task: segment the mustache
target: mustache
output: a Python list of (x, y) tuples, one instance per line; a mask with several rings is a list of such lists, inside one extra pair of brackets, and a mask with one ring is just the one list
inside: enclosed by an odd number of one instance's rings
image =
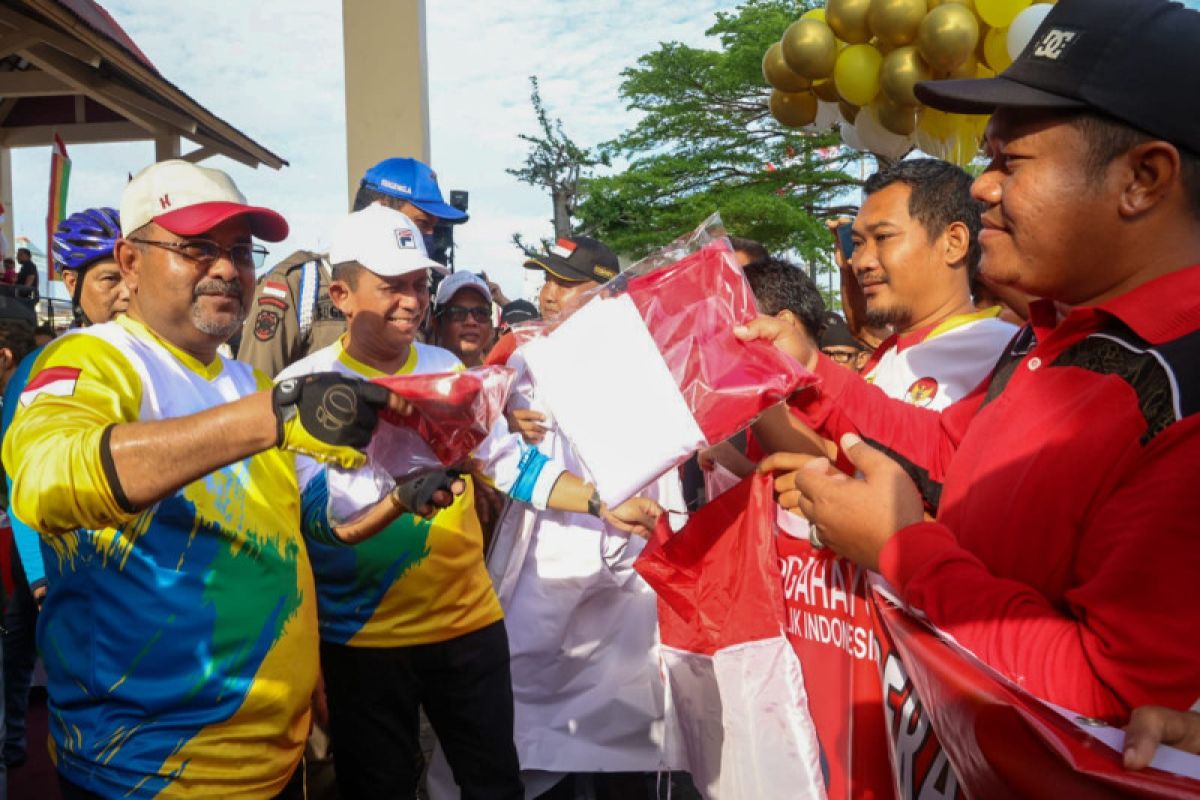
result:
[(203, 296), (223, 296), (243, 300), (243, 292), (241, 284), (235, 281), (227, 281), (217, 278), (207, 278), (197, 284), (193, 293), (194, 299)]

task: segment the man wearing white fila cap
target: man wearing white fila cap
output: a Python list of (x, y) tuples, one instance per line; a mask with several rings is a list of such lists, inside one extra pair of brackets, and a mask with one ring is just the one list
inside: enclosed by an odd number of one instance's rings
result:
[[(483, 560), (481, 527), (475, 511), (477, 474), (453, 503), (428, 520), (405, 514), (372, 540), (349, 551), (306, 536), (317, 585), (322, 664), (328, 700), (337, 779), (343, 797), (413, 797), (421, 772), (417, 709), (423, 707), (441, 743), (464, 798), (523, 798), (513, 735), (513, 712), (508, 643), (502, 613)], [(343, 219), (335, 229), (329, 257), (334, 269), (329, 295), (348, 319), (344, 338), (283, 370), (282, 380), (324, 370), (362, 377), (461, 370), (463, 364), (450, 352), (414, 340), (430, 304), (429, 269), (444, 269), (426, 255), (419, 229), (401, 212), (374, 204)], [(599, 515), (623, 530), (647, 533), (660, 509), (640, 497), (610, 511), (602, 507), (593, 488), (526, 445), (501, 420), (475, 454), (487, 479), (516, 499), (535, 505)]]
[[(123, 233), (113, 252), (131, 296), (127, 313), (115, 321), (71, 332), (47, 346), (35, 364), (5, 441), (4, 463), (14, 465), (12, 507), (58, 557), (45, 559), (50, 585), (38, 629), (39, 648), (46, 657), (52, 738), (64, 798), (183, 796), (266, 798), (302, 795), (299, 772), (317, 669), (317, 624), (310, 566), (298, 532), (351, 542), (370, 535), (399, 515), (403, 505), (391, 495), (365, 509), (353, 525), (332, 529), (326, 513), (331, 492), (312, 456), (350, 466), (359, 464), (383, 404), (403, 414), (407, 408), (379, 386), (338, 375), (317, 375), (275, 386), (248, 366), (216, 354), (244, 317), (258, 252), (251, 235), (274, 241), (287, 235), (287, 223), (273, 211), (248, 205), (227, 175), (177, 160), (148, 166), (128, 183), (121, 202)], [(336, 409), (324, 401), (333, 394), (342, 402)]]

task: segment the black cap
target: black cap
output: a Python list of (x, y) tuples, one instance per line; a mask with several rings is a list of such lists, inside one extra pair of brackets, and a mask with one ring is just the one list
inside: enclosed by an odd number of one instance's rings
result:
[(510, 302), (501, 308), (501, 324), (507, 326), (541, 318), (540, 317), (537, 307), (529, 301), (519, 299)]
[(548, 247), (546, 252), (526, 260), (524, 266), (530, 269), (541, 269), (563, 280), (574, 282), (593, 281), (604, 284), (621, 272), (617, 256), (602, 242), (586, 236), (574, 236), (559, 239)]
[(962, 113), (990, 113), (1000, 107), (1023, 107), (1053, 109), (1094, 109), (1194, 153), (1200, 153), (1200, 125), (1193, 105), (1200, 92), (1200, 13), (1168, 0), (1062, 0), (1051, 10), (1019, 57), (996, 78), (919, 82), (914, 90), (919, 101), (936, 109)]
[(853, 337), (844, 319), (835, 312), (827, 312), (823, 320), (823, 328), (820, 338), (819, 345), (822, 349), (835, 346), (844, 347), (853, 347), (860, 350), (866, 350), (863, 344)]
[(0, 295), (0, 320), (13, 320), (26, 322), (32, 326), (36, 327), (37, 323), (36, 313), (29, 303), (6, 295)]

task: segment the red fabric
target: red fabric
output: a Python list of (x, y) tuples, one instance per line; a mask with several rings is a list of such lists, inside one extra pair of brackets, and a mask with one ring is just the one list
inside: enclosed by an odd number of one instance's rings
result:
[(708, 442), (717, 443), (729, 438), (761, 413), (813, 379), (805, 369), (764, 341), (742, 342), (733, 335), (732, 328), (755, 319), (759, 313), (749, 286), (733, 258), (728, 241), (721, 239), (668, 266), (660, 268), (628, 281), (628, 295), (635, 304), (684, 398)]
[[(1075, 800), (1126, 797), (1179, 798), (1198, 796), (1200, 782), (1152, 769), (1135, 773), (1124, 770), (1119, 753), (1100, 743), (1014, 685), (994, 675), (969, 654), (938, 637), (933, 631), (883, 598), (873, 597), (874, 612), (884, 624), (924, 704), (924, 710), (941, 736), (961, 787), (972, 800), (1006, 800), (1013, 797), (1071, 798)], [(905, 716), (898, 724), (918, 731), (922, 725)], [(917, 748), (899, 753), (904, 758), (921, 752)], [(923, 771), (932, 776), (940, 770), (926, 767)]]
[(770, 476), (755, 474), (696, 512), (682, 531), (672, 536), (665, 514), (660, 519), (653, 538), (634, 563), (637, 570), (658, 595), (661, 642), (666, 646), (707, 655), (732, 645), (780, 636), (783, 603), (782, 592), (777, 573), (771, 522), (775, 507)]
[(1196, 701), (1200, 671), (1200, 595), (1193, 586), (1200, 570), (1196, 533), (1200, 512), (1200, 414), (1175, 423), (1143, 445), (1147, 426), (1134, 391), (1122, 379), (1074, 367), (1051, 366), (1057, 356), (1115, 316), (1153, 345), (1200, 329), (1200, 267), (1192, 267), (1152, 281), (1099, 308), (1078, 308), (1056, 326), (1053, 306), (1037, 304), (1031, 309), (1036, 344), (1021, 360), (1002, 395), (981, 409), (986, 385), (939, 414), (896, 401), (823, 358), (816, 373), (824, 380), (822, 393), (808, 392), (796, 399), (795, 409), (831, 439), (853, 430), (883, 444), (943, 484), (937, 522), (916, 525), (896, 533), (882, 553), (881, 570), (905, 600), (986, 662), (1033, 694), (1090, 716), (1123, 722), (1132, 708), (1146, 703), (1184, 709)]
[[(874, 634), (869, 587), (865, 571), (828, 550), (816, 550), (806, 541), (780, 532), (776, 539), (787, 619), (787, 636), (803, 666), (810, 710), (827, 764), (827, 796), (832, 800), (878, 800), (895, 796), (879, 670), (879, 645)], [(905, 796), (922, 797), (919, 784)]]
[(464, 371), (383, 377), (374, 380), (413, 405), (414, 413), (401, 417), (384, 410), (382, 418), (393, 425), (414, 430), (436, 455), (443, 465), (449, 466), (464, 460), (485, 439), (502, 412), (515, 371), (506, 367), (482, 367)]
[(485, 365), (490, 366), (503, 366), (507, 364), (508, 360), (517, 348), (518, 343), (515, 335), (511, 332), (506, 332), (496, 343), (488, 354), (485, 360)]

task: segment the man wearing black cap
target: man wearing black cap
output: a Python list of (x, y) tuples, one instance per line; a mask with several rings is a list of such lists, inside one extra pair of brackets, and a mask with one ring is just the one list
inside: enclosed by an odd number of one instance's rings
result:
[[(886, 399), (764, 319), (741, 335), (765, 335), (817, 371), (822, 389), (793, 399), (798, 412), (841, 445), (866, 480), (832, 478), (819, 459), (776, 479), (782, 504), (800, 508), (817, 528), (819, 539), (839, 553), (883, 574), (906, 602), (998, 671), (1038, 696), (1089, 716), (1121, 722), (1140, 704), (1186, 709), (1196, 700), (1200, 658), (1200, 598), (1191, 588), (1200, 570), (1195, 534), (1200, 502), (1194, 483), (1200, 467), (1200, 198), (1200, 127), (1185, 101), (1200, 89), (1200, 14), (1166, 0), (1060, 0), (1015, 63), (996, 79), (918, 83), (918, 98), (937, 109), (994, 113), (986, 133), (990, 163), (972, 189), (983, 203), (983, 271), (987, 279), (1043, 298), (985, 385), (939, 414)], [(924, 522), (922, 497), (898, 465), (861, 440), (877, 441), (919, 478), (937, 519)], [(799, 468), (804, 459), (777, 457), (767, 467)]]
[[(274, 378), (284, 367), (334, 343), (346, 330), (346, 319), (329, 298), (330, 268), (322, 254), (301, 250), (291, 254), (258, 280), (253, 306), (244, 326), (237, 358)], [(436, 174), (428, 165), (411, 158), (388, 158), (366, 171), (356, 194), (352, 210), (358, 211), (376, 203), (398, 210), (412, 220), (425, 238), (428, 252), (434, 251), (431, 244), (435, 226), (439, 221), (464, 222), (468, 218), (466, 213), (444, 202)]]
[(854, 372), (861, 372), (871, 353), (862, 343), (853, 337), (844, 319), (834, 311), (826, 314), (824, 327), (819, 338), (819, 349), (834, 362)]

